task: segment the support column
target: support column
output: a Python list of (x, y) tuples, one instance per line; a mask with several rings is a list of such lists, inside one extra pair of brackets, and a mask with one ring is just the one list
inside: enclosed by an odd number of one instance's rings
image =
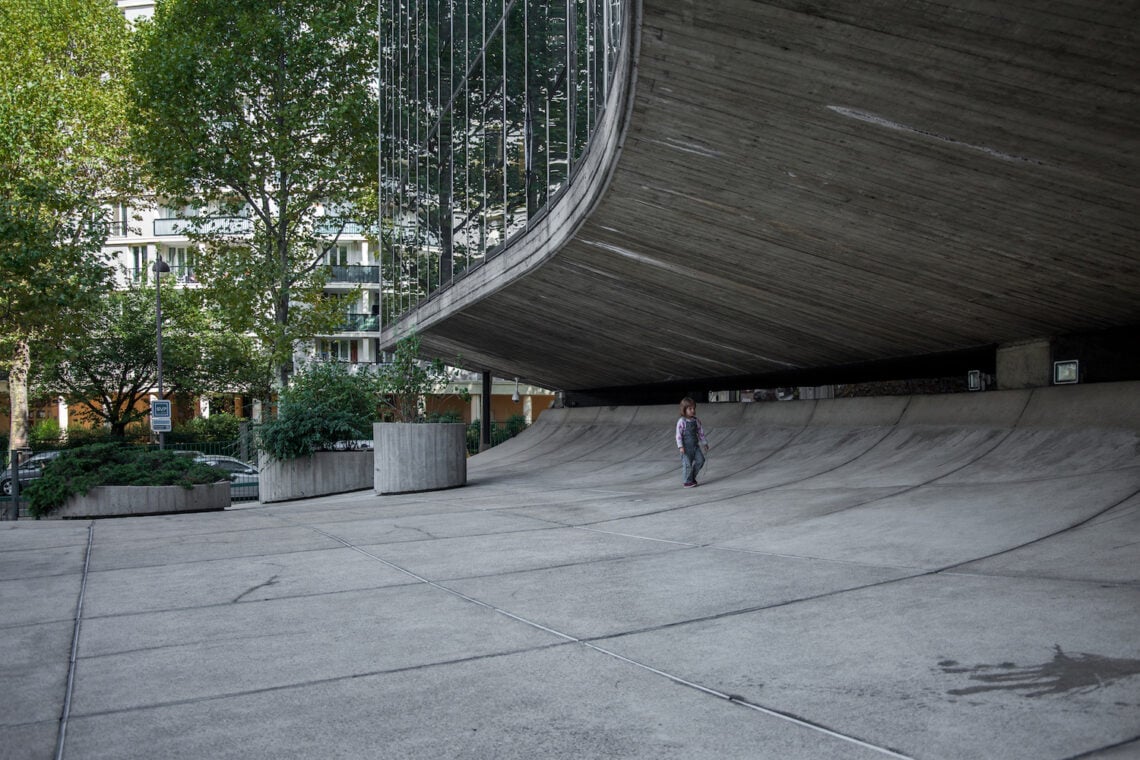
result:
[(491, 410), (492, 386), (492, 377), (490, 372), (482, 372), (481, 422), (480, 424), (481, 430), (479, 451), (483, 451), (491, 447)]

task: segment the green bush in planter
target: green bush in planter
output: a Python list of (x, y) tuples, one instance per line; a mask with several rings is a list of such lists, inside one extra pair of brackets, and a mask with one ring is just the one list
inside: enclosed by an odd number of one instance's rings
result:
[(282, 461), (310, 455), (317, 451), (332, 449), (337, 442), (372, 438), (372, 422), (377, 419), (378, 382), (375, 376), (365, 373), (352, 373), (339, 362), (313, 363), (295, 376), (289, 386), (280, 395), (277, 417), (263, 424), (258, 431), (259, 448), (272, 458)]
[(100, 485), (123, 486), (180, 486), (186, 488), (225, 480), (216, 469), (194, 461), (192, 457), (177, 454), (172, 451), (148, 451), (115, 443), (103, 443), (83, 446), (63, 451), (58, 458), (48, 463), (44, 468), (41, 477), (29, 483), (25, 491), (29, 505), (29, 513), (36, 518), (41, 517), (60, 507), (73, 495), (89, 493), (90, 489)]

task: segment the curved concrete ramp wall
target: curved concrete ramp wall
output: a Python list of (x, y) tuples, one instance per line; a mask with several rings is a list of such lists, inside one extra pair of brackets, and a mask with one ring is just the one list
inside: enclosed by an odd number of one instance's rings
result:
[[(549, 496), (530, 511), (547, 519), (673, 541), (756, 551), (773, 551), (843, 561), (941, 569), (1018, 549), (1140, 503), (1140, 384), (1126, 383), (996, 393), (741, 404), (702, 405), (698, 410), (712, 444), (700, 489), (682, 489), (673, 436), (676, 408), (659, 406), (549, 410), (525, 434), (471, 460), (470, 483), (492, 484), (503, 478), (516, 487), (529, 481)], [(1120, 555), (1119, 572), (1136, 579), (1140, 555)], [(1079, 565), (1079, 554), (1057, 560)]]

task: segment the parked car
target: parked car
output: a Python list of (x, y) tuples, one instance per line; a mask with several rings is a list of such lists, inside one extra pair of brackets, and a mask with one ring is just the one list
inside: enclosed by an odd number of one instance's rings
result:
[(227, 474), (231, 482), (232, 499), (259, 500), (259, 473), (257, 468), (235, 457), (216, 455), (202, 455), (195, 458), (196, 461), (218, 469)]
[[(18, 477), (21, 491), (25, 488), (30, 481), (40, 478), (45, 465), (59, 456), (60, 451), (45, 451), (33, 455), (20, 465)], [(12, 487), (11, 468), (4, 470), (0, 477), (0, 493), (6, 496), (12, 496)]]
[(332, 449), (338, 451), (362, 451), (367, 450), (369, 451), (373, 449), (373, 441), (370, 439), (362, 440), (346, 440), (334, 442)]

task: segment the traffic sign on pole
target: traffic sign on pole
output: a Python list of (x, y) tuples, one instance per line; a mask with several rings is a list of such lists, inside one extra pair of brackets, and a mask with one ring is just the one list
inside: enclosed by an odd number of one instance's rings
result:
[(167, 432), (171, 431), (171, 418), (172, 412), (170, 400), (164, 400), (156, 399), (151, 402), (151, 428), (153, 432)]

